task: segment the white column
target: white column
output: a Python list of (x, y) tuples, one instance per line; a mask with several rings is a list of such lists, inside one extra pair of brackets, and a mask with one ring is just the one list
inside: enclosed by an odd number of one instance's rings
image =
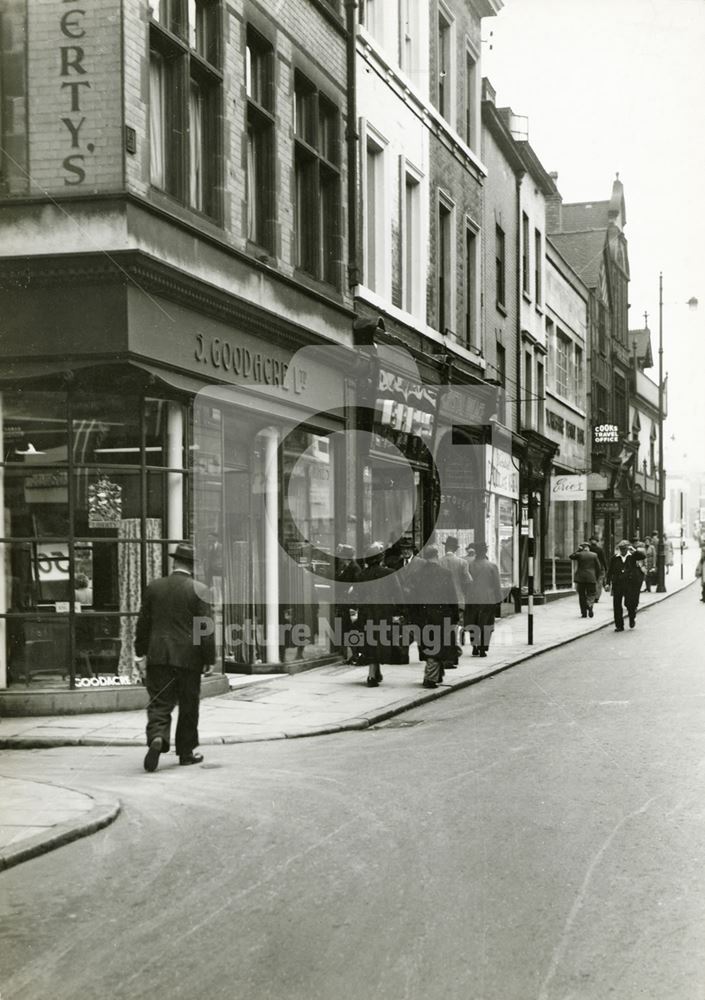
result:
[[(5, 689), (7, 685), (6, 623), (6, 619), (2, 618), (0, 622), (0, 689)], [(7, 555), (5, 543), (0, 543), (0, 611), (7, 612), (6, 571), (6, 565)], [(7, 534), (5, 520), (4, 477), (4, 467), (0, 466), (0, 529), (4, 538)], [(0, 447), (4, 446), (3, 417), (3, 396), (0, 392)]]
[[(167, 518), (166, 533), (169, 538), (182, 539), (184, 530), (183, 523), (183, 477), (181, 473), (168, 473), (167, 508)], [(184, 430), (183, 411), (181, 404), (169, 402), (168, 407), (167, 430), (167, 466), (178, 468), (183, 467)], [(172, 552), (176, 545), (170, 545)]]
[(264, 468), (264, 495), (265, 507), (264, 530), (266, 634), (265, 647), (267, 662), (277, 662), (279, 658), (279, 562), (280, 553), (278, 525), (278, 452), (279, 434), (278, 429), (272, 427), (261, 433), (265, 443)]

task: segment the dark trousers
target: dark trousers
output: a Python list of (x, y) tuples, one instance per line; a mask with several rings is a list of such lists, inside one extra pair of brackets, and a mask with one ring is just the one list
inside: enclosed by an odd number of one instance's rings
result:
[(588, 613), (588, 609), (595, 603), (596, 593), (596, 584), (591, 582), (579, 582), (576, 584), (581, 614), (585, 617)]
[(615, 627), (620, 628), (624, 628), (623, 603), (626, 607), (627, 613), (630, 619), (635, 619), (639, 602), (639, 597), (640, 583), (636, 583), (628, 586), (621, 586), (613, 584), (612, 588), (613, 600), (613, 610)]
[(163, 742), (162, 751), (166, 752), (170, 747), (171, 716), (176, 704), (179, 710), (175, 736), (175, 749), (178, 756), (188, 755), (199, 745), (198, 728), (201, 674), (198, 670), (159, 665), (148, 665), (146, 672), (146, 684), (149, 700), (147, 711), (148, 720), (146, 730), (147, 745), (157, 736), (161, 737)]
[(491, 637), (494, 630), (496, 605), (473, 604), (467, 606), (465, 617), (465, 628), (470, 629), (471, 641), (474, 650), (485, 651), (489, 649)]

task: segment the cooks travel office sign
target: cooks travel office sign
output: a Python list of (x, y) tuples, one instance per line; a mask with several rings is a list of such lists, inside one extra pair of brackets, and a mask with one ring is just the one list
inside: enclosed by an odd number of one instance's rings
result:
[(114, 189), (122, 179), (122, 134), (120, 73), (121, 5), (111, 0), (31, 0), (27, 5), (27, 68), (29, 111), (29, 147), (33, 186), (55, 191)]

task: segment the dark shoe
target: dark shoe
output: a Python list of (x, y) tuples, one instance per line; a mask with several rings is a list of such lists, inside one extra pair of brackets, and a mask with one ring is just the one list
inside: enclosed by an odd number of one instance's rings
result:
[(485, 650), (480, 650), (480, 654), (479, 652), (480, 657), (486, 657), (487, 655), (487, 651)]
[(582, 618), (586, 618), (587, 616), (587, 612), (584, 612), (580, 614)]
[(629, 625), (630, 629), (636, 628), (635, 627), (635, 618), (631, 617), (630, 617), (629, 621)]
[(163, 744), (162, 738), (157, 736), (150, 741), (148, 749), (144, 759), (144, 769), (148, 772), (153, 772), (158, 768), (159, 758), (162, 752)]
[(445, 669), (457, 669), (457, 664), (446, 664)]
[(480, 655), (480, 651), (479, 648), (475, 647), (473, 647), (472, 654), (472, 656), (478, 656)]
[(434, 682), (427, 681), (423, 681), (422, 686), (423, 687), (429, 689), (436, 689), (438, 685)]
[(367, 686), (370, 687), (376, 687), (379, 685), (379, 681), (375, 678), (371, 677), (368, 677), (366, 681)]
[(589, 618), (593, 618), (593, 609), (591, 608), (589, 608), (587, 613)]
[(205, 759), (202, 753), (193, 752), (186, 755), (181, 755), (179, 758), (180, 765), (184, 765), (200, 764)]
[(624, 631), (624, 626), (616, 626), (615, 629), (615, 631), (620, 632)]

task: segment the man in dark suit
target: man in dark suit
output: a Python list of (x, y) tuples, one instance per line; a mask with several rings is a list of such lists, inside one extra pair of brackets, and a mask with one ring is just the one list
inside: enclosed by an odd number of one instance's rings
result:
[[(459, 545), (457, 536), (449, 535), (444, 542), (444, 555), (439, 558), (439, 565), (450, 571), (455, 590), (458, 607), (456, 645), (460, 647), (463, 634), (463, 621), (468, 595), (472, 581), (467, 560), (456, 555)], [(456, 662), (449, 662), (447, 667), (452, 668), (458, 666)]]
[(604, 550), (600, 544), (596, 536), (592, 535), (589, 540), (589, 550), (597, 555), (600, 565), (600, 573), (597, 578), (594, 603), (598, 603), (602, 592), (602, 583), (606, 575), (607, 569), (607, 562), (605, 556)]
[(457, 662), (456, 630), (458, 619), (458, 609), (457, 594), (451, 571), (441, 565), (437, 545), (427, 545), (413, 578), (414, 592), (413, 615), (420, 630), (418, 643), (420, 656), (425, 663), (425, 668), (422, 686), (426, 688), (436, 688), (443, 679), (445, 669)]
[(174, 707), (178, 704), (179, 711), (175, 737), (175, 748), (181, 765), (197, 764), (203, 760), (203, 754), (193, 752), (199, 743), (198, 726), (201, 672), (215, 662), (214, 628), (206, 587), (193, 579), (194, 551), (191, 545), (180, 542), (171, 556), (175, 562), (170, 576), (152, 581), (145, 591), (136, 629), (135, 650), (137, 656), (147, 656), (146, 683), (149, 698), (146, 735), (148, 748), (144, 761), (145, 770), (151, 772), (157, 769), (160, 754), (167, 752), (170, 744), (171, 717)]
[(593, 605), (595, 601), (596, 586), (601, 573), (601, 568), (598, 556), (592, 551), (589, 543), (585, 542), (578, 546), (578, 550), (570, 555), (570, 559), (576, 563), (574, 579), (578, 595), (581, 614), (582, 618), (593, 617)]
[(615, 631), (624, 631), (623, 602), (627, 610), (630, 629), (635, 627), (639, 595), (644, 575), (639, 563), (645, 559), (644, 550), (636, 549), (625, 538), (618, 544), (618, 551), (611, 559), (607, 571), (606, 586), (612, 586)]

